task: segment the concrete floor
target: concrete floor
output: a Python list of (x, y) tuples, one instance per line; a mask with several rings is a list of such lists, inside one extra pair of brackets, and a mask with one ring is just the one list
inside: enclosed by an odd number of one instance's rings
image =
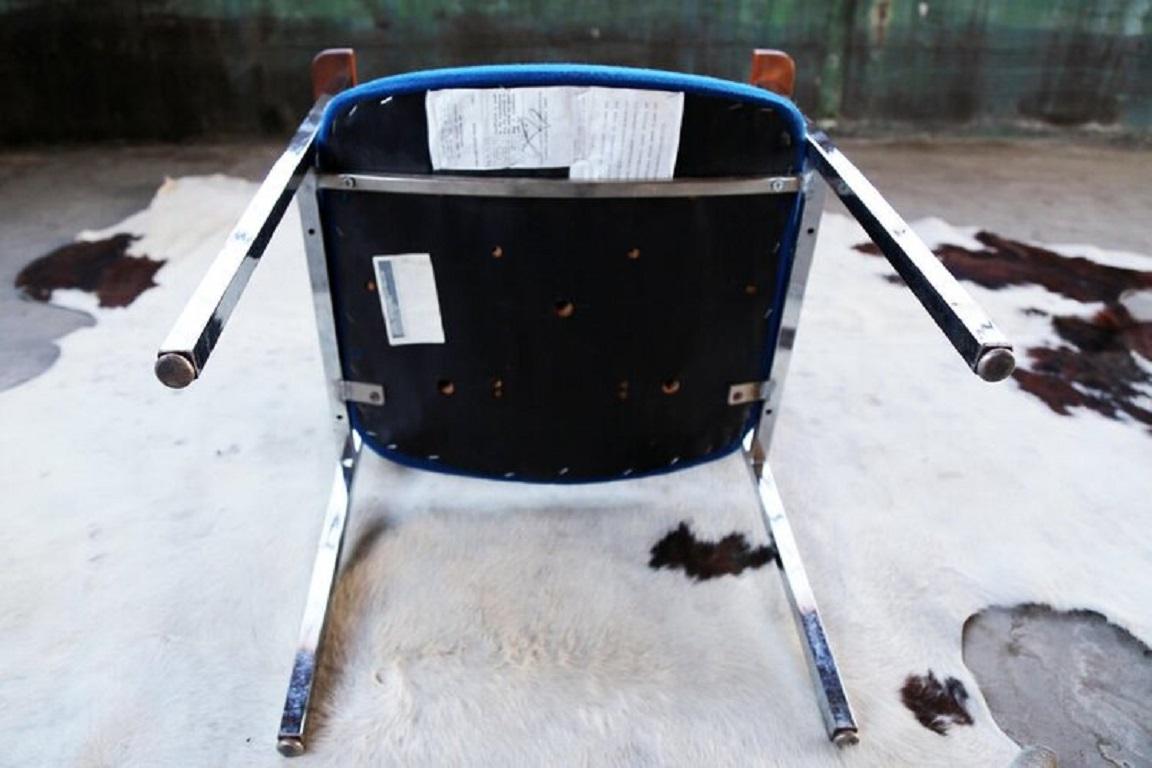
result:
[(1089, 766), (1103, 768), (1152, 765), (1152, 650), (1098, 613), (1086, 611), (1060, 612), (1044, 606), (1022, 606), (1014, 609), (990, 608), (969, 619), (964, 629), (963, 658), (979, 683), (998, 725), (1021, 745), (1041, 743), (1054, 751), (1062, 766)]
[[(1028, 141), (917, 140), (896, 142), (853, 140), (842, 146), (909, 220), (934, 214), (956, 225), (977, 225), (1008, 237), (1058, 243), (1086, 243), (1152, 255), (1148, 217), (1152, 207), (1152, 151), (1087, 144)], [(0, 152), (0, 391), (46, 371), (59, 354), (54, 340), (93, 321), (89, 316), (22, 299), (12, 286), (15, 275), (29, 261), (69, 241), (79, 230), (109, 226), (145, 205), (165, 176), (219, 173), (259, 178), (275, 158), (279, 145), (260, 144), (78, 148)], [(987, 613), (965, 633), (965, 653), (1000, 724), (1023, 744), (1045, 744), (1056, 748), (1064, 765), (1137, 765), (1141, 752), (1124, 752), (1125, 745), (1152, 750), (1146, 731), (1132, 732), (1131, 718), (1152, 723), (1149, 683), (1152, 653), (1133, 638), (1112, 630), (1100, 617), (1089, 614), (1053, 616), (1024, 607), (1017, 611)], [(1092, 657), (1100, 666), (1090, 698), (1073, 689), (1084, 681), (1057, 674), (1061, 660)], [(1052, 658), (1045, 684), (1037, 686), (1010, 647), (1026, 633), (1030, 659)], [(1130, 713), (1120, 718), (1108, 716), (1109, 710)]]
[(986, 141), (910, 141), (843, 142), (843, 148), (907, 220), (936, 215), (954, 225), (977, 225), (1007, 237), (1051, 243), (1089, 243), (1103, 248), (1132, 251), (1152, 256), (1152, 227), (1148, 227), (1152, 204), (1152, 150), (1120, 148), (1102, 144), (1076, 144), (1046, 140)]

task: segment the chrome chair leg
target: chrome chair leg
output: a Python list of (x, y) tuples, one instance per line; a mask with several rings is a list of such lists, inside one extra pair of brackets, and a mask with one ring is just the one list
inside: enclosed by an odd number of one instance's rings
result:
[(355, 432), (350, 432), (345, 441), (340, 460), (336, 467), (334, 480), (326, 511), (316, 558), (314, 562), (296, 653), (279, 729), (277, 747), (279, 753), (289, 757), (301, 755), (305, 749), (305, 728), (314, 681), (316, 666), (347, 523), (352, 485), (361, 448), (361, 440)]
[(775, 548), (786, 591), (804, 650), (829, 738), (838, 748), (858, 743), (858, 728), (845, 692), (835, 658), (822, 624), (819, 613), (781, 497), (768, 465), (757, 460), (751, 451), (745, 451), (745, 459), (757, 488), (762, 515)]

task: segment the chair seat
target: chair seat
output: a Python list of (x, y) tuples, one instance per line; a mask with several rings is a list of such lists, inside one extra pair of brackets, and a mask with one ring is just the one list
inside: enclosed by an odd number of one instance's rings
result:
[[(163, 384), (180, 389), (196, 380), (292, 197), (297, 195), (335, 436), (340, 446), (277, 739), (277, 749), (286, 756), (301, 755), (318, 657), (363, 444), (398, 462), (446, 472), (545, 482), (611, 480), (682, 468), (744, 446), (742, 461), (752, 481), (802, 642), (828, 739), (840, 748), (858, 742), (858, 728), (776, 483), (766, 461), (823, 207), (823, 190), (808, 167), (819, 172), (865, 229), (973, 372), (987, 381), (1003, 380), (1015, 366), (1011, 344), (889, 204), (822, 131), (806, 134), (803, 118), (788, 100), (747, 86), (697, 76), (586, 65), (505, 66), (433, 71), (387, 78), (345, 91), (357, 79), (353, 51), (322, 51), (312, 63), (316, 103), (268, 175), (159, 350), (154, 370)], [(795, 66), (783, 52), (755, 51), (757, 82), (790, 92)]]
[[(686, 466), (733, 451), (760, 415), (757, 402), (728, 403), (730, 387), (768, 379), (800, 205), (796, 194), (691, 195), (682, 197), (538, 198), (325, 188), (319, 196), (345, 380), (383, 385), (384, 404), (350, 403), (351, 422), (371, 448), (395, 460), (431, 469), (502, 478), (556, 482), (614, 479)], [(709, 78), (606, 67), (541, 65), (447, 70), (380, 79), (339, 95), (327, 108), (318, 141), (318, 165), (325, 174), (418, 174), (434, 179), (463, 174), (433, 169), (427, 133), (426, 93), (443, 88), (588, 86), (677, 91), (685, 93), (675, 179), (793, 175), (800, 169), (803, 123), (791, 102), (765, 91)], [(433, 274), (444, 343), (392, 345), (389, 338), (380, 292), (374, 257), (426, 253)], [(566, 168), (516, 169), (470, 172), (483, 177), (566, 177)]]

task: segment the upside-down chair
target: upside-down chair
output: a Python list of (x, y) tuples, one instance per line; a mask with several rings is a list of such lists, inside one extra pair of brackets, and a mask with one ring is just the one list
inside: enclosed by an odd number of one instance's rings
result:
[(335, 48), (313, 60), (314, 106), (272, 169), (159, 350), (155, 374), (168, 387), (183, 388), (199, 377), (252, 272), (293, 196), (300, 209), (336, 442), (340, 449), (279, 732), (278, 749), (288, 756), (302, 753), (313, 678), (347, 521), (350, 491), (362, 445), (391, 460), (428, 470), (526, 482), (561, 483), (624, 481), (743, 451), (789, 596), (829, 738), (839, 747), (857, 742), (857, 726), (766, 456), (780, 403), (823, 205), (824, 180), (862, 225), (973, 372), (989, 382), (1006, 378), (1014, 366), (1012, 346), (854, 165), (790, 101), (795, 69), (790, 58), (776, 51), (754, 52), (752, 85), (687, 74), (591, 65), (482, 66), (402, 74), (357, 85), (353, 51)]

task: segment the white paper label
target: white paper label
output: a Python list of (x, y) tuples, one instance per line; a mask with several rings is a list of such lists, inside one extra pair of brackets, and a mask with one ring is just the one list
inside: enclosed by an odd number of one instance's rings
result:
[(572, 98), (568, 88), (518, 88), (514, 89), (462, 89), (428, 92), (426, 98), (429, 145), (433, 169), (488, 170), (511, 168), (563, 168), (572, 164), (575, 124), (572, 117)]
[(457, 89), (427, 92), (426, 99), (429, 149), (434, 170), (491, 170), (521, 168), (570, 168), (570, 178), (590, 180), (671, 179), (676, 161), (683, 108), (683, 93), (645, 90), (591, 87), (545, 87), (502, 89)]
[(431, 255), (424, 253), (373, 256), (373, 264), (389, 343), (394, 346), (413, 344), (443, 344), (445, 339)]
[(587, 88), (575, 96), (578, 131), (574, 161), (570, 169), (570, 178), (586, 180), (668, 179), (673, 177), (678, 150), (683, 104), (683, 93), (607, 88)]

